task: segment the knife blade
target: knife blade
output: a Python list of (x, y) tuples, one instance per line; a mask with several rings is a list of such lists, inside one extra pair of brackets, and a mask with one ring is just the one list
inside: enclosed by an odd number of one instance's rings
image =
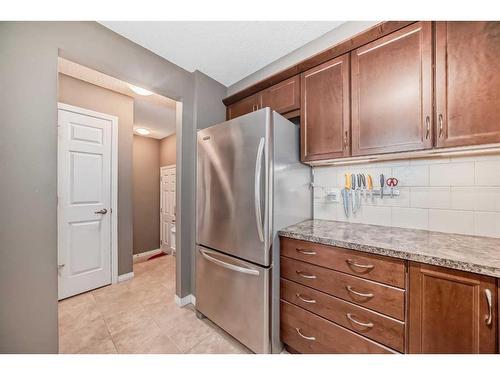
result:
[(358, 174), (357, 177), (357, 189), (358, 187), (357, 194), (357, 209), (359, 209), (361, 205), (361, 195), (362, 183), (362, 179), (361, 174)]
[(356, 183), (356, 178), (355, 174), (352, 174), (351, 177), (351, 190), (352, 202), (351, 200), (352, 211), (353, 215), (356, 211), (355, 197)]
[(345, 177), (345, 182), (343, 190), (342, 188), (342, 192), (343, 204), (344, 210), (346, 217), (349, 217), (349, 195), (348, 191), (350, 188), (350, 179), (348, 174), (346, 172)]
[(383, 192), (385, 180), (385, 178), (383, 174), (381, 174), (380, 177), (380, 198), (383, 199), (383, 194), (384, 194)]
[(368, 174), (367, 178), (367, 182), (368, 188), (370, 192), (370, 196), (373, 203), (373, 183), (372, 178), (370, 174)]

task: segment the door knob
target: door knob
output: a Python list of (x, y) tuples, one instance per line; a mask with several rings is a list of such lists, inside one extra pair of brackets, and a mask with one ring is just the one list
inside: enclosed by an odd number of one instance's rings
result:
[(98, 211), (93, 212), (96, 214), (106, 214), (108, 212), (106, 208), (102, 209)]

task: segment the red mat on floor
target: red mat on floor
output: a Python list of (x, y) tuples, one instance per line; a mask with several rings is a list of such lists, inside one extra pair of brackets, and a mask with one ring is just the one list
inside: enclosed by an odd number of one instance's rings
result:
[(164, 256), (168, 255), (167, 254), (162, 252), (162, 253), (157, 254), (152, 256), (147, 259), (148, 261), (154, 259)]

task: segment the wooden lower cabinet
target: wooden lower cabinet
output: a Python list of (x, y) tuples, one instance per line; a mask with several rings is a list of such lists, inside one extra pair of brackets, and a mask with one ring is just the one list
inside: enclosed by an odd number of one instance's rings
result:
[(393, 353), (393, 351), (377, 343), (307, 311), (301, 308), (282, 300), (280, 305), (281, 313), (281, 339), (296, 352), (314, 354), (335, 354), (363, 353), (367, 354), (374, 353), (378, 354)]
[(428, 265), (417, 263), (410, 263), (409, 303), (409, 353), (497, 353), (497, 288), (495, 278)]

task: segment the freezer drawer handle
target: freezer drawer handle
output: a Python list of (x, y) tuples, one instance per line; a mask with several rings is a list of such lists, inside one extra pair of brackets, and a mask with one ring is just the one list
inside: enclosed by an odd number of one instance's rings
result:
[(306, 336), (301, 333), (299, 328), (295, 328), (297, 333), (298, 333), (299, 336), (307, 340), (311, 341), (315, 341), (317, 339), (313, 336)]
[(262, 161), (265, 139), (262, 137), (260, 140), (257, 152), (254, 181), (254, 198), (255, 210), (256, 222), (259, 238), (261, 242), (264, 242), (263, 228), (261, 210), (261, 171)]
[(259, 275), (259, 271), (255, 269), (251, 268), (244, 267), (238, 266), (224, 262), (220, 260), (210, 256), (206, 253), (212, 253), (205, 250), (199, 249), (200, 253), (202, 254), (204, 258), (214, 263), (223, 267), (234, 271), (257, 276)]

